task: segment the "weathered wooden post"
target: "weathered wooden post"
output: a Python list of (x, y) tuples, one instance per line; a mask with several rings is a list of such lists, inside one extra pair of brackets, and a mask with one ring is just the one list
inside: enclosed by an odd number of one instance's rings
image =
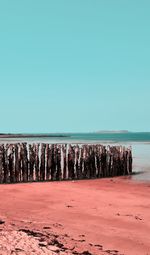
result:
[(59, 145), (57, 146), (56, 147), (56, 180), (61, 180), (62, 179), (61, 168), (61, 149)]
[(89, 147), (89, 162), (90, 174), (90, 178), (95, 178), (96, 176), (96, 172), (95, 159), (94, 148), (91, 144)]
[(74, 163), (75, 155), (73, 147), (70, 145), (69, 144), (68, 155), (68, 174), (69, 174), (68, 178), (70, 179), (74, 179)]
[(32, 181), (34, 180), (34, 173), (33, 175), (35, 160), (35, 155), (33, 143), (32, 146), (30, 143), (29, 145), (29, 180)]
[(7, 153), (8, 159), (8, 163), (9, 175), (9, 179), (10, 183), (14, 183), (15, 181), (15, 176), (14, 161), (14, 150), (13, 145), (10, 144), (8, 147)]
[(6, 146), (4, 148), (4, 155), (3, 157), (4, 161), (4, 165), (3, 163), (4, 167), (4, 183), (9, 183), (9, 165), (7, 153), (8, 148), (8, 144), (6, 144)]
[(15, 182), (19, 182), (20, 180), (20, 173), (19, 175), (21, 167), (20, 156), (20, 148), (19, 144), (15, 144)]
[(101, 157), (102, 163), (102, 175), (103, 177), (107, 177), (107, 173), (106, 164), (106, 149), (104, 145), (102, 148), (102, 153)]
[(85, 179), (86, 177), (87, 171), (86, 164), (86, 159), (87, 161), (86, 157), (87, 157), (86, 145), (83, 145), (82, 150), (83, 148), (83, 171), (82, 178)]
[(79, 179), (79, 147), (77, 144), (75, 147), (75, 179)]
[(54, 153), (54, 146), (52, 143), (51, 150), (51, 180), (54, 180), (54, 176), (55, 166)]
[(40, 173), (40, 180), (44, 181), (45, 179), (45, 153), (46, 145), (42, 143), (41, 146), (41, 158)]
[(39, 166), (39, 147), (40, 145), (39, 144), (35, 144), (34, 149), (35, 147), (34, 152), (34, 158), (33, 156), (34, 161), (32, 164), (33, 164), (34, 167), (34, 162), (35, 162), (35, 180), (38, 181), (40, 180), (40, 176), (39, 171), (40, 173)]
[(96, 178), (97, 176), (97, 167), (96, 154), (96, 145), (93, 145), (93, 159), (94, 173), (93, 178)]
[(80, 146), (79, 155), (79, 179), (82, 179), (83, 167), (83, 150), (82, 146)]
[(4, 160), (3, 158), (4, 154), (4, 145), (2, 145), (4, 144), (0, 145), (0, 183), (3, 183), (4, 179), (4, 174), (3, 169), (4, 171), (4, 164), (3, 166)]
[(112, 157), (113, 161), (113, 166), (111, 170), (112, 170), (111, 173), (112, 176), (117, 176), (117, 172), (118, 160), (118, 148), (117, 147), (113, 147)]
[(123, 160), (124, 170), (123, 175), (126, 175), (127, 173), (127, 152), (124, 146), (123, 149)]
[(66, 155), (67, 145), (65, 144), (63, 145), (62, 146), (62, 178), (65, 179), (66, 179), (67, 166), (66, 161)]
[(25, 182), (29, 181), (28, 180), (28, 162), (27, 149), (27, 145), (26, 143), (22, 143), (21, 148), (21, 155), (22, 169), (22, 180)]
[(50, 180), (51, 176), (51, 171), (52, 157), (51, 148), (49, 144), (46, 144), (46, 180)]
[(129, 150), (128, 154), (129, 152), (129, 174), (133, 173), (132, 172), (132, 148), (130, 146)]

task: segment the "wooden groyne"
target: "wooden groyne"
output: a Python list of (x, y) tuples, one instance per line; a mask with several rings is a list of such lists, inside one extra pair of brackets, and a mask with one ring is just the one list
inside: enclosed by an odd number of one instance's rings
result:
[(0, 183), (12, 183), (21, 182), (42, 181), (86, 179), (108, 177), (127, 175), (132, 174), (132, 153), (131, 148), (127, 148), (120, 146), (105, 146), (97, 144), (92, 145), (84, 144), (43, 144), (36, 144), (19, 143), (15, 144), (0, 144)]

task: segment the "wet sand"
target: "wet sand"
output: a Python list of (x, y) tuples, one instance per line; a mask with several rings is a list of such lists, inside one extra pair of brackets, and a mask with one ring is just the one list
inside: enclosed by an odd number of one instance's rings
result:
[(126, 178), (109, 178), (107, 179), (58, 182), (0, 185), (0, 254), (59, 254), (106, 255), (110, 254), (115, 255), (146, 255), (150, 254), (150, 240), (149, 236), (150, 230), (150, 183), (135, 182)]

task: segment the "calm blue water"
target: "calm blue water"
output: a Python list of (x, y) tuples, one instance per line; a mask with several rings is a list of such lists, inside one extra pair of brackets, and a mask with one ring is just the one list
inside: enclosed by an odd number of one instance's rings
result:
[(130, 133), (70, 133), (60, 134), (63, 135), (67, 135), (67, 137), (43, 137), (21, 138), (0, 138), (0, 143), (4, 143), (25, 142), (34, 142), (57, 143), (92, 143), (111, 144), (115, 144), (128, 146), (132, 146), (133, 158), (133, 171), (137, 173), (139, 174), (137, 174), (132, 176), (132, 179), (144, 181), (150, 181), (150, 132), (146, 132), (132, 133), (128, 132)]
[[(150, 142), (150, 132), (130, 132), (126, 133), (60, 133), (60, 135), (64, 135), (67, 137), (38, 137), (38, 135), (31, 138), (4, 138), (0, 138), (0, 142), (5, 141), (18, 141), (22, 140), (31, 141), (40, 141), (55, 142), (53, 141), (59, 142), (66, 141), (70, 142), (72, 141), (77, 142), (77, 141), (81, 142), (83, 141), (88, 142), (93, 141), (97, 142), (96, 141), (114, 142), (139, 142)], [(52, 134), (53, 136), (56, 134)]]
[(141, 141), (150, 142), (150, 132), (131, 133), (130, 133), (131, 132), (127, 133), (88, 133), (70, 134), (69, 140), (89, 140), (87, 141), (91, 140), (110, 141), (114, 142), (127, 141)]

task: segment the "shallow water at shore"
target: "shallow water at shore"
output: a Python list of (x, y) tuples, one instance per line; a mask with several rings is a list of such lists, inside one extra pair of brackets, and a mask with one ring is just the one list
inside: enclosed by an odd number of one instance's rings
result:
[(132, 179), (135, 180), (146, 181), (150, 181), (150, 144), (148, 143), (134, 143), (133, 145), (132, 143), (133, 159), (133, 171), (137, 173), (139, 174), (137, 174), (132, 176)]

